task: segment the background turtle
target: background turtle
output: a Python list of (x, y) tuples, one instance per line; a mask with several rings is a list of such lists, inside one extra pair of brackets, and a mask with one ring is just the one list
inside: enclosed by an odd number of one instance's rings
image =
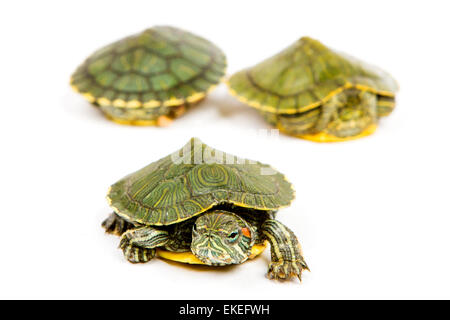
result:
[(107, 198), (114, 211), (102, 224), (107, 232), (121, 235), (120, 247), (128, 260), (133, 263), (146, 262), (155, 257), (158, 247), (161, 256), (178, 261), (218, 266), (242, 263), (261, 251), (266, 240), (271, 244), (271, 261), (268, 275), (274, 279), (287, 279), (293, 276), (300, 278), (302, 270), (308, 268), (302, 256), (301, 248), (296, 237), (292, 231), (274, 218), (277, 210), (290, 204), (294, 198), (294, 190), (284, 176), (267, 165), (238, 158), (210, 148), (197, 139), (192, 139), (182, 149), (131, 174), (111, 186)]
[(95, 52), (76, 70), (71, 79), (71, 84), (75, 91), (82, 93), (87, 100), (96, 105), (113, 121), (123, 124), (146, 125), (162, 125), (169, 124), (170, 120), (182, 114), (186, 108), (203, 99), (206, 93), (219, 83), (225, 73), (226, 61), (224, 53), (217, 47), (210, 42), (193, 34), (173, 27), (163, 26), (157, 26), (115, 42)]
[(395, 93), (398, 89), (397, 84), (393, 78), (383, 71), (343, 54), (331, 50), (318, 41), (307, 37), (299, 40), (285, 50), (253, 67), (236, 73), (229, 80), (230, 92), (244, 102), (261, 111), (267, 121), (285, 133), (307, 139), (321, 142), (340, 141), (362, 137), (374, 133), (379, 118), (390, 114), (395, 105)]

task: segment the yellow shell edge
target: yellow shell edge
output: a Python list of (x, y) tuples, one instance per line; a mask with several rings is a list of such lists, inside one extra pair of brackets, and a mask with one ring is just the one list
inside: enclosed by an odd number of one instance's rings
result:
[(157, 121), (155, 120), (126, 120), (112, 117), (106, 114), (105, 114), (108, 119), (115, 123), (123, 125), (142, 126), (157, 126)]
[[(165, 259), (182, 263), (201, 265), (206, 265), (202, 261), (198, 259), (195, 255), (190, 252), (181, 252), (183, 253), (172, 252), (160, 249), (157, 249), (158, 256)], [(251, 254), (249, 257), (250, 260), (261, 254), (266, 248), (268, 244), (266, 240), (266, 242), (262, 244), (254, 245), (251, 250)]]
[(376, 131), (378, 125), (372, 124), (362, 132), (360, 134), (353, 136), (342, 138), (331, 135), (324, 132), (320, 132), (316, 134), (300, 135), (296, 135), (296, 137), (310, 141), (323, 143), (342, 142), (347, 141), (354, 140), (368, 136), (372, 134)]
[(102, 106), (111, 106), (121, 108), (154, 108), (162, 106), (171, 107), (181, 105), (186, 102), (193, 103), (197, 102), (201, 100), (209, 93), (217, 87), (217, 85), (224, 81), (225, 76), (220, 79), (218, 83), (209, 87), (205, 92), (196, 92), (189, 96), (184, 99), (178, 99), (173, 97), (168, 100), (161, 101), (155, 100), (151, 100), (144, 102), (137, 100), (133, 100), (127, 101), (120, 99), (111, 100), (105, 97), (101, 97), (95, 98), (92, 94), (88, 93), (82, 93), (77, 86), (73, 84), (73, 80), (71, 77), (70, 81), (71, 87), (75, 92), (79, 93), (87, 100), (91, 103), (97, 103)]
[(284, 109), (281, 111), (274, 107), (273, 106), (263, 105), (258, 102), (250, 100), (240, 95), (230, 86), (229, 79), (225, 81), (228, 87), (230, 94), (236, 98), (243, 103), (248, 105), (256, 109), (266, 112), (278, 114), (293, 114), (297, 113), (304, 112), (314, 109), (327, 102), (334, 96), (340, 93), (345, 90), (352, 88), (355, 88), (362, 91), (365, 91), (384, 96), (391, 97), (395, 97), (394, 93), (387, 91), (382, 91), (363, 85), (357, 84), (347, 83), (343, 86), (336, 89), (332, 91), (325, 97), (319, 101), (309, 105), (299, 108)]

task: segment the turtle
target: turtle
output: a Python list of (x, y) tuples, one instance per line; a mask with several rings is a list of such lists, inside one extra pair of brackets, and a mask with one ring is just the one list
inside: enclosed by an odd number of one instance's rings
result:
[(107, 199), (113, 211), (102, 224), (106, 232), (120, 236), (120, 246), (126, 259), (132, 263), (145, 263), (158, 256), (162, 258), (185, 263), (213, 266), (223, 266), (243, 263), (261, 253), (269, 243), (271, 247), (271, 260), (268, 271), (268, 278), (282, 280), (298, 277), (301, 281), (302, 270), (309, 270), (303, 256), (302, 249), (296, 236), (291, 230), (275, 218), (276, 212), (281, 208), (289, 206), (295, 196), (293, 187), (282, 174), (268, 165), (244, 159), (213, 149), (197, 138), (191, 138), (183, 148), (121, 179), (109, 188)]
[(398, 90), (398, 84), (388, 73), (348, 55), (332, 50), (317, 40), (304, 36), (284, 50), (254, 66), (237, 72), (227, 80), (230, 93), (243, 102), (259, 110), (267, 122), (276, 127), (283, 133), (317, 142), (336, 142), (360, 138), (372, 134), (376, 129), (379, 118), (390, 115), (395, 106), (395, 95)]
[(216, 46), (209, 41), (191, 33), (174, 27), (166, 26), (156, 26), (110, 44), (96, 51), (85, 60), (76, 70), (73, 74), (70, 82), (73, 89), (81, 94), (90, 102), (99, 108), (110, 119), (120, 124), (164, 126), (170, 124), (173, 119), (184, 113), (186, 109), (200, 102), (224, 77), (226, 68), (226, 58), (224, 53)]

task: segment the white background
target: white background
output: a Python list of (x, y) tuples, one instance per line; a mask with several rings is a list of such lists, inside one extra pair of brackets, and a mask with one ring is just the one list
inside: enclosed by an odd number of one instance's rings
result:
[[(449, 122), (450, 114), (449, 96), (450, 52), (448, 37), (450, 8), (447, 1), (136, 1), (110, 1), (27, 1), (3, 2), (0, 6), (0, 108), (1, 112), (0, 221), (0, 298), (160, 298), (285, 299), (342, 298), (450, 298)], [(205, 102), (166, 128), (120, 126), (108, 121), (81, 97), (71, 91), (68, 84), (71, 73), (93, 50), (120, 38), (156, 24), (169, 24), (189, 30), (215, 42), (227, 53), (230, 74), (274, 54), (306, 34), (319, 39), (326, 44), (386, 69), (401, 85), (396, 112), (382, 121), (378, 131), (371, 137), (351, 142), (335, 144), (318, 144), (286, 136), (271, 140), (256, 135), (257, 129), (270, 129), (256, 112), (229, 96), (224, 85), (219, 86)], [(166, 155), (182, 146), (192, 136), (197, 136), (213, 147), (244, 157), (269, 163), (287, 175), (297, 189), (297, 198), (292, 206), (279, 212), (279, 219), (295, 231), (301, 241), (311, 273), (305, 273), (303, 282), (276, 283), (265, 278), (270, 252), (241, 266), (219, 269), (190, 267), (157, 259), (141, 266), (127, 263), (117, 248), (118, 238), (104, 234), (99, 224), (111, 212), (104, 198), (108, 186), (123, 176)]]

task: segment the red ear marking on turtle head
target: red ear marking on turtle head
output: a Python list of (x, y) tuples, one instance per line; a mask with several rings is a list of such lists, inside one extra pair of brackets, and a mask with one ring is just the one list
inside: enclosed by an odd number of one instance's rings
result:
[(251, 236), (251, 234), (249, 228), (242, 228), (241, 231), (242, 229), (242, 234), (245, 236), (250, 238)]

